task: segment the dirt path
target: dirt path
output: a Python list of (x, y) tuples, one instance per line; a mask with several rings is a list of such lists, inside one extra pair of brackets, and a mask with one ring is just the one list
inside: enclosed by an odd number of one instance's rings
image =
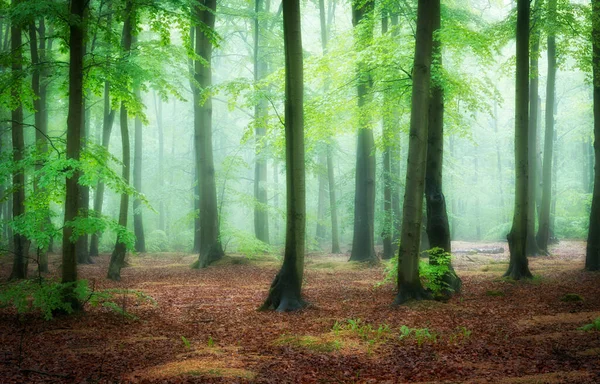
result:
[[(180, 382), (245, 382), (274, 383), (297, 382), (335, 383), (339, 382), (508, 383), (600, 383), (600, 332), (585, 332), (577, 329), (600, 316), (600, 275), (582, 272), (584, 244), (580, 242), (563, 242), (553, 250), (553, 256), (530, 259), (530, 267), (536, 278), (531, 282), (515, 283), (499, 279), (507, 267), (508, 255), (458, 255), (455, 261), (459, 275), (463, 278), (464, 292), (446, 303), (423, 302), (397, 308), (391, 307), (395, 292), (392, 285), (374, 286), (382, 277), (383, 266), (369, 268), (346, 262), (346, 256), (310, 255), (307, 259), (305, 295), (311, 306), (300, 313), (286, 314), (257, 312), (279, 263), (273, 260), (248, 262), (240, 257), (229, 258), (225, 263), (200, 271), (189, 270), (194, 255), (145, 255), (131, 258), (131, 267), (124, 270), (122, 283), (112, 283), (104, 279), (109, 256), (101, 256), (95, 265), (80, 267), (80, 275), (94, 283), (97, 289), (117, 287), (139, 290), (156, 298), (158, 305), (139, 303), (129, 295), (117, 297), (116, 302), (139, 319), (128, 319), (102, 308), (90, 308), (83, 315), (46, 322), (33, 315), (21, 323), (7, 310), (0, 310), (0, 383), (44, 382), (86, 383), (105, 382), (175, 383)], [(560, 301), (568, 293), (581, 295), (583, 301)], [(54, 272), (59, 259), (52, 259)]]

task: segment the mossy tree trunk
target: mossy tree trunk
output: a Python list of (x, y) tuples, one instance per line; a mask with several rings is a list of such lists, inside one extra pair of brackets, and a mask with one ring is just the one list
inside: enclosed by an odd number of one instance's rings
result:
[[(431, 84), (431, 95), (429, 109), (429, 118), (425, 188), (427, 215), (426, 229), (431, 248), (441, 248), (446, 253), (451, 253), (451, 244), (450, 231), (445, 198), (442, 187), (443, 183), (444, 125), (444, 91), (440, 80)], [(450, 263), (449, 271), (441, 278), (446, 285), (443, 293), (447, 296), (460, 291), (462, 283)], [(433, 70), (441, 76), (442, 70), (442, 46), (438, 36), (434, 39), (432, 52), (433, 58)], [(433, 21), (432, 29), (437, 32), (441, 27), (440, 3), (437, 1), (432, 5)], [(439, 252), (431, 252), (429, 256), (429, 264), (434, 265), (439, 265)]]
[(398, 293), (395, 300), (395, 304), (402, 304), (410, 300), (418, 300), (430, 298), (429, 293), (423, 288), (419, 276), (419, 260), (423, 206), (423, 198), (425, 190), (425, 178), (427, 155), (428, 126), (433, 34), (433, 11), (439, 7), (439, 0), (418, 0), (416, 41), (413, 70), (412, 107), (411, 112), (409, 146), (403, 212), (401, 239), (398, 260)]
[[(375, 146), (369, 107), (372, 97), (371, 89), (373, 84), (372, 76), (365, 62), (359, 61), (357, 68), (358, 80), (357, 84), (358, 102), (358, 129), (356, 163), (354, 218), (353, 240), (350, 261), (373, 262), (377, 260), (374, 244), (375, 181), (376, 175)], [(353, 20), (357, 50), (362, 51), (372, 43), (373, 33), (373, 23), (374, 1), (353, 0), (352, 4)]]
[(593, 55), (593, 101), (594, 123), (594, 137), (595, 169), (594, 186), (592, 198), (592, 205), (590, 215), (590, 222), (587, 243), (585, 269), (592, 271), (600, 270), (600, 0), (592, 0), (592, 33)]
[(297, 310), (307, 306), (301, 294), (304, 266), (305, 238), (305, 169), (304, 146), (303, 95), (303, 70), (302, 47), (299, 0), (286, 0), (283, 4), (284, 34), (285, 64), (285, 118), (287, 211), (285, 248), (283, 265), (271, 285), (268, 296), (261, 308), (262, 310), (272, 309), (280, 312)]
[(507, 237), (510, 251), (510, 258), (509, 267), (505, 275), (516, 280), (533, 277), (528, 267), (527, 252), (527, 233), (528, 225), (527, 218), (529, 198), (528, 189), (528, 137), (528, 106), (529, 84), (529, 23), (530, 5), (529, 0), (517, 0), (516, 53), (515, 140), (515, 197), (512, 227)]
[[(141, 117), (136, 115), (134, 123), (134, 153), (133, 176), (133, 185), (137, 192), (142, 193), (142, 165), (143, 129)], [(142, 210), (142, 203), (139, 198), (135, 198), (133, 202), (133, 209), (134, 231), (136, 237), (135, 246), (135, 251), (142, 253), (146, 252)], [(138, 87), (134, 92), (138, 100), (141, 100), (141, 95)]]
[(203, 268), (220, 259), (224, 254), (220, 238), (219, 223), (213, 155), (212, 136), (212, 97), (202, 94), (212, 86), (212, 68), (211, 64), (212, 54), (213, 38), (208, 31), (213, 31), (215, 23), (216, 0), (196, 0), (194, 8), (194, 16), (199, 24), (196, 28), (195, 45), (196, 54), (202, 59), (195, 62), (194, 77), (196, 84), (193, 90), (194, 100), (194, 134), (199, 193), (200, 234), (199, 257), (194, 267)]

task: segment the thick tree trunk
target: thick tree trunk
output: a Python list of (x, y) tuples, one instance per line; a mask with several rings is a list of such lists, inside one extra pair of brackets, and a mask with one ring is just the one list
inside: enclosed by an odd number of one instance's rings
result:
[(530, 7), (529, 0), (517, 0), (516, 63), (515, 147), (515, 197), (513, 221), (511, 230), (507, 237), (509, 242), (510, 256), (509, 267), (505, 275), (516, 280), (533, 277), (528, 267), (527, 252), (527, 223), (528, 201), (528, 117), (529, 73), (529, 21)]
[(594, 271), (600, 270), (600, 0), (592, 0), (592, 34), (593, 56), (593, 101), (594, 123), (594, 141), (595, 163), (595, 173), (594, 186), (587, 243), (585, 269), (587, 270)]
[(395, 300), (395, 304), (402, 304), (412, 299), (419, 300), (431, 297), (422, 286), (419, 276), (419, 261), (423, 202), (427, 155), (428, 123), (428, 117), (431, 71), (433, 34), (433, 12), (440, 7), (439, 0), (418, 0), (416, 41), (412, 79), (413, 80), (409, 146), (403, 212), (401, 239), (398, 260), (398, 293)]
[[(374, 262), (378, 259), (374, 249), (374, 222), (375, 200), (375, 174), (376, 168), (375, 147), (370, 115), (366, 108), (372, 99), (371, 89), (373, 81), (365, 62), (359, 62), (357, 69), (359, 79), (357, 87), (358, 99), (358, 130), (356, 164), (355, 195), (354, 223), (353, 240), (350, 261)], [(372, 24), (367, 28), (357, 28), (360, 23), (372, 23), (371, 17), (373, 12), (374, 3), (372, 0), (362, 1), (356, 0), (352, 2), (353, 22), (356, 31), (357, 49), (360, 51), (366, 48), (372, 40)]]
[[(133, 185), (137, 192), (142, 193), (142, 150), (143, 146), (142, 121), (140, 117), (136, 115), (134, 125), (134, 153), (133, 176)], [(144, 232), (141, 201), (138, 197), (133, 202), (133, 209), (134, 231), (136, 237), (135, 246), (136, 252), (142, 253), (146, 252)], [(136, 88), (135, 93), (137, 99), (141, 100), (140, 90)]]
[[(17, 24), (16, 20), (11, 20), (11, 49), (12, 53), (11, 64), (13, 76), (12, 83), (11, 96), (18, 104), (12, 108), (11, 116), (12, 142), (13, 159), (15, 166), (12, 177), (12, 218), (16, 218), (25, 213), (25, 167), (20, 163), (24, 157), (23, 112), (23, 108), (21, 100), (21, 80), (23, 65), (21, 26)], [(29, 242), (25, 236), (18, 233), (13, 233), (13, 244), (14, 260), (10, 279), (22, 279), (27, 277)], [(15, 7), (19, 2), (19, 0), (14, 0), (11, 6)]]
[[(70, 49), (69, 82), (69, 105), (67, 121), (67, 141), (66, 158), (78, 161), (80, 156), (81, 144), (81, 134), (84, 110), (83, 97), (83, 61), (85, 50), (84, 41), (85, 31), (84, 27), (85, 23), (84, 19), (88, 2), (84, 0), (71, 0), (70, 34), (69, 45)], [(63, 230), (62, 283), (75, 283), (77, 279), (76, 245), (72, 238), (73, 228), (66, 224)], [(64, 219), (65, 224), (72, 222), (78, 215), (79, 196), (80, 191), (78, 183), (80, 171), (76, 169), (66, 180), (65, 214)], [(75, 295), (71, 284), (63, 293), (63, 299), (71, 303), (72, 309), (81, 309), (81, 305)]]
[(331, 145), (328, 145), (327, 150), (327, 167), (328, 177), (329, 197), (331, 214), (332, 232), (332, 248), (331, 252), (334, 254), (338, 254), (341, 253), (339, 242), (338, 216), (337, 211), (337, 204), (335, 182), (333, 159), (332, 153), (332, 149)]
[[(553, 151), (554, 127), (554, 115), (556, 71), (556, 46), (554, 33), (551, 29), (548, 38), (548, 72), (546, 94), (545, 128), (544, 153), (542, 183), (542, 200), (539, 215), (539, 226), (536, 238), (540, 252), (548, 254), (548, 248), (550, 233), (550, 213), (552, 194), (552, 173)], [(556, 0), (549, 0), (548, 7), (549, 23), (555, 22), (556, 6)]]
[(538, 254), (538, 247), (535, 237), (536, 211), (537, 165), (536, 145), (537, 141), (538, 120), (539, 78), (539, 68), (538, 59), (540, 48), (540, 28), (536, 24), (540, 21), (541, 4), (544, 0), (536, 0), (533, 12), (533, 17), (534, 29), (531, 35), (530, 79), (529, 100), (528, 149), (527, 148), (528, 164), (528, 186), (527, 227), (527, 234), (526, 247), (528, 256), (533, 256)]
[[(256, 201), (254, 208), (254, 225), (256, 238), (266, 243), (269, 243), (268, 203), (267, 184), (267, 157), (265, 141), (266, 137), (267, 102), (266, 98), (261, 97), (255, 107), (254, 115), (255, 123), (255, 141), (256, 139), (255, 154), (254, 197)], [(260, 81), (267, 73), (266, 55), (262, 52), (262, 48), (260, 42), (260, 34), (261, 30), (260, 15), (263, 11), (262, 0), (255, 0), (254, 50), (254, 78), (255, 82)], [(263, 12), (269, 12), (268, 7)]]
[[(444, 252), (451, 253), (451, 247), (450, 230), (443, 187), (444, 121), (444, 91), (440, 82), (433, 82), (429, 107), (429, 118), (427, 156), (425, 184), (425, 192), (427, 212), (427, 233), (431, 248), (441, 248)], [(446, 286), (443, 290), (445, 297), (460, 291), (462, 283), (450, 263), (449, 270), (442, 278)], [(435, 59), (435, 63), (438, 75), (442, 73), (442, 47), (438, 38), (433, 41), (432, 55)], [(432, 7), (433, 19), (432, 28), (435, 32), (441, 28), (440, 1), (434, 1)], [(432, 265), (440, 265), (439, 252), (430, 252), (428, 262)]]
[[(120, 114), (120, 126), (122, 141), (123, 161), (122, 172), (122, 177), (126, 185), (130, 185), (130, 145), (128, 123), (128, 112), (125, 103), (121, 101)], [(112, 253), (108, 270), (107, 278), (119, 282), (121, 278), (120, 273), (121, 269), (124, 265), (125, 257), (127, 249), (123, 239), (118, 235), (114, 249)], [(123, 51), (126, 55), (130, 54), (132, 42), (135, 18), (133, 4), (133, 0), (126, 0), (122, 44)], [(127, 193), (121, 193), (119, 217), (118, 224), (126, 231), (128, 218), (129, 196)]]
[(303, 74), (302, 47), (299, 0), (288, 0), (283, 3), (284, 35), (285, 63), (286, 70), (285, 103), (286, 172), (287, 206), (286, 231), (286, 241), (282, 268), (276, 276), (270, 288), (268, 296), (261, 309), (273, 309), (280, 312), (297, 310), (307, 306), (301, 294), (304, 266), (305, 238), (305, 184), (303, 108)]
[[(109, 82), (105, 82), (104, 87), (104, 108), (103, 125), (101, 145), (108, 151), (109, 144), (115, 115), (115, 110), (111, 109), (110, 94), (110, 86)], [(96, 192), (94, 198), (94, 214), (100, 216), (102, 213), (105, 185), (100, 181), (97, 185)], [(100, 233), (95, 233), (91, 235), (90, 244), (89, 256), (99, 256), (99, 245)]]
[(209, 37), (203, 32), (203, 28), (214, 29), (216, 6), (216, 0), (197, 0), (194, 9), (196, 17), (205, 25), (196, 27), (196, 35), (195, 44), (196, 54), (203, 59), (195, 62), (195, 71), (194, 75), (198, 86), (194, 87), (194, 120), (196, 161), (198, 172), (199, 187), (200, 225), (200, 248), (198, 260), (194, 267), (203, 268), (222, 257), (224, 253), (222, 248), (219, 231), (219, 224), (212, 142), (212, 99), (209, 97), (203, 101), (202, 91), (212, 85), (212, 69), (211, 65), (212, 49), (212, 43)]

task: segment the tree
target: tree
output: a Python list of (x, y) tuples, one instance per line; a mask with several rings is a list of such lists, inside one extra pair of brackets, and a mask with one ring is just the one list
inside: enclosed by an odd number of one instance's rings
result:
[[(254, 112), (256, 145), (255, 150), (254, 197), (256, 201), (254, 208), (254, 226), (256, 238), (266, 243), (269, 243), (268, 198), (267, 190), (266, 186), (267, 182), (267, 166), (265, 149), (267, 108), (267, 98), (261, 97), (256, 103)], [(266, 55), (262, 52), (260, 40), (261, 25), (260, 21), (262, 12), (269, 13), (268, 7), (269, 1), (263, 11), (263, 0), (255, 0), (254, 41), (254, 78), (255, 82), (259, 81), (266, 75), (268, 64), (266, 60)]]
[(593, 48), (592, 52), (593, 90), (594, 135), (595, 170), (594, 185), (587, 242), (585, 269), (592, 271), (600, 270), (600, 0), (592, 0), (592, 44)]
[(535, 237), (536, 207), (537, 171), (537, 158), (536, 149), (537, 145), (538, 115), (539, 85), (539, 60), (541, 27), (540, 29), (542, 5), (543, 0), (536, 0), (533, 10), (533, 30), (531, 34), (530, 78), (529, 97), (528, 154), (528, 197), (527, 220), (527, 255), (537, 255), (539, 251), (537, 245)]
[[(432, 82), (429, 110), (426, 174), (425, 179), (425, 192), (427, 212), (427, 233), (431, 248), (441, 248), (444, 252), (451, 253), (450, 231), (445, 198), (443, 191), (442, 182), (444, 143), (443, 137), (444, 129), (444, 89), (441, 83), (442, 63), (442, 47), (439, 35), (434, 39), (432, 48), (433, 62), (433, 69), (437, 74), (436, 81)], [(461, 282), (450, 264), (448, 272), (442, 278), (446, 285), (448, 293), (460, 291)], [(434, 1), (432, 5), (432, 27), (433, 31), (439, 31), (441, 27), (440, 1)], [(429, 252), (429, 262), (433, 265), (439, 265), (439, 252)]]
[[(85, 26), (86, 20), (85, 15), (88, 4), (87, 0), (72, 0), (71, 3), (69, 23), (70, 24), (69, 51), (70, 62), (69, 67), (69, 106), (67, 120), (67, 145), (66, 158), (75, 162), (79, 162), (81, 147), (81, 127), (83, 123), (83, 115), (84, 111), (83, 104), (83, 62), (85, 50), (84, 40), (85, 36)], [(72, 225), (79, 212), (79, 196), (80, 190), (78, 184), (80, 173), (76, 165), (71, 165), (71, 168), (67, 174), (66, 183), (65, 212), (62, 245), (63, 243), (62, 264), (62, 283), (73, 283), (77, 281), (76, 241)], [(65, 301), (70, 302), (73, 309), (80, 309), (80, 305), (73, 291), (73, 286), (63, 292)]]
[(280, 312), (298, 310), (308, 305), (302, 298), (301, 292), (304, 266), (305, 236), (305, 179), (303, 97), (303, 68), (300, 11), (300, 0), (290, 0), (283, 2), (285, 64), (285, 129), (286, 163), (287, 214), (286, 223), (286, 238), (283, 265), (271, 284), (268, 296), (261, 309), (273, 309)]
[[(142, 120), (138, 113), (135, 118), (134, 127), (134, 153), (133, 176), (133, 185), (139, 194), (142, 192), (142, 142), (143, 138), (142, 125)], [(146, 252), (143, 222), (142, 218), (141, 205), (142, 203), (140, 198), (136, 197), (133, 202), (134, 233), (136, 237), (135, 246), (135, 250), (142, 253)], [(141, 100), (139, 88), (135, 88), (134, 92), (137, 99)]]
[[(11, 48), (12, 54), (11, 61), (12, 77), (11, 92), (12, 102), (17, 104), (12, 107), (11, 117), (12, 147), (14, 167), (12, 181), (12, 213), (13, 219), (25, 214), (25, 168), (22, 163), (25, 151), (23, 129), (23, 105), (21, 101), (21, 95), (23, 62), (21, 26), (17, 20), (13, 19), (11, 22)], [(13, 238), (13, 244), (14, 260), (11, 275), (11, 279), (22, 279), (27, 277), (28, 261), (29, 242), (24, 235), (14, 231)], [(12, 7), (14, 8), (19, 4), (20, 0), (13, 0)]]
[(540, 252), (548, 254), (548, 246), (550, 234), (550, 212), (552, 193), (552, 173), (553, 151), (555, 108), (556, 59), (555, 25), (556, 17), (556, 0), (548, 0), (548, 31), (547, 44), (548, 72), (546, 94), (545, 127), (544, 152), (542, 179), (542, 200), (539, 215), (539, 226), (536, 238), (538, 248)]
[[(123, 100), (120, 107), (120, 125), (121, 131), (123, 156), (122, 177), (126, 185), (130, 185), (130, 145), (128, 123), (128, 112), (126, 102)], [(112, 280), (120, 281), (120, 271), (124, 264), (127, 247), (122, 233), (118, 233), (117, 240), (110, 261), (107, 277)], [(136, 19), (133, 0), (127, 0), (125, 6), (124, 20), (122, 38), (122, 47), (123, 51), (126, 56), (130, 55), (133, 37), (134, 26)], [(128, 192), (122, 192), (120, 201), (119, 218), (118, 223), (121, 228), (126, 229), (128, 218), (129, 196)]]
[(193, 13), (196, 25), (195, 51), (199, 59), (195, 61), (194, 76), (195, 84), (193, 88), (194, 114), (194, 136), (197, 176), (199, 186), (200, 228), (200, 247), (198, 260), (194, 267), (203, 268), (222, 257), (224, 253), (222, 248), (219, 230), (219, 223), (212, 142), (212, 99), (208, 93), (212, 83), (212, 69), (211, 65), (212, 49), (215, 39), (214, 32), (216, 5), (216, 0), (197, 0), (194, 4)]
[(516, 45), (515, 127), (515, 198), (512, 228), (507, 237), (510, 251), (510, 260), (508, 269), (504, 276), (510, 277), (516, 280), (533, 277), (528, 267), (527, 252), (527, 236), (528, 188), (528, 107), (529, 85), (529, 25), (530, 5), (529, 0), (517, 0)]
[[(372, 98), (371, 89), (374, 82), (366, 63), (363, 58), (357, 65), (358, 121), (355, 191), (354, 222), (353, 240), (350, 261), (371, 262), (377, 259), (374, 248), (375, 181), (375, 148), (370, 113), (367, 107)], [(359, 0), (352, 1), (353, 23), (356, 33), (356, 44), (359, 51), (365, 50), (372, 41), (373, 31), (373, 16), (374, 2), (370, 0), (365, 1)]]
[(427, 155), (428, 117), (431, 71), (433, 36), (433, 22), (434, 10), (439, 8), (439, 0), (418, 0), (416, 41), (412, 79), (413, 79), (410, 126), (409, 148), (403, 209), (402, 228), (398, 259), (398, 293), (395, 300), (395, 304), (402, 304), (412, 299), (421, 300), (430, 296), (423, 287), (420, 280), (418, 267), (421, 235), (422, 213)]

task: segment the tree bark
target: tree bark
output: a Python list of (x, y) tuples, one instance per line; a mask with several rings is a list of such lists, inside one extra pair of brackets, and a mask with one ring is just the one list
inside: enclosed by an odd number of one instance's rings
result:
[[(165, 192), (164, 187), (164, 131), (163, 124), (162, 101), (159, 96), (158, 98), (155, 91), (154, 95), (154, 99), (157, 123), (158, 149), (158, 185), (159, 191)], [(159, 202), (159, 220), (158, 227), (160, 231), (165, 231), (165, 214), (164, 199), (161, 195)]]
[(335, 182), (333, 159), (332, 153), (333, 149), (331, 145), (328, 145), (327, 150), (327, 169), (328, 177), (329, 197), (331, 214), (332, 234), (332, 245), (331, 252), (334, 254), (340, 254), (341, 252), (339, 241), (338, 217), (337, 210), (337, 204)]
[(198, 21), (203, 23), (202, 27), (196, 26), (195, 50), (197, 55), (203, 59), (195, 62), (195, 71), (194, 76), (197, 84), (194, 88), (194, 115), (195, 143), (196, 159), (199, 187), (200, 225), (200, 248), (198, 260), (194, 267), (203, 268), (222, 257), (224, 253), (221, 244), (219, 230), (219, 224), (212, 142), (212, 100), (210, 96), (205, 97), (202, 93), (212, 85), (212, 69), (211, 65), (212, 51), (212, 43), (204, 28), (214, 29), (215, 22), (216, 0), (197, 0), (194, 9), (194, 14)]
[[(78, 264), (92, 264), (94, 263), (89, 254), (88, 250), (89, 242), (89, 238), (87, 233), (83, 233), (77, 240), (76, 247), (76, 255)], [(79, 197), (80, 200), (79, 205), (79, 216), (82, 218), (87, 218), (89, 214), (89, 202), (90, 198), (89, 193), (89, 187), (84, 185), (79, 185), (80, 190)], [(87, 101), (84, 94), (83, 103), (83, 113), (80, 138), (81, 140), (81, 150), (85, 150), (89, 128), (89, 111), (86, 107)], [(86, 49), (84, 44), (84, 51)]]
[[(134, 125), (134, 153), (133, 176), (133, 183), (134, 187), (138, 193), (142, 193), (142, 154), (143, 142), (142, 121), (140, 117), (136, 115)], [(133, 202), (133, 209), (134, 231), (136, 237), (135, 246), (136, 252), (142, 253), (146, 252), (144, 232), (141, 201), (139, 198), (135, 198)], [(135, 89), (134, 92), (137, 99), (141, 101), (141, 97), (139, 89)]]
[[(130, 145), (128, 123), (128, 112), (125, 104), (122, 100), (120, 108), (120, 127), (122, 139), (122, 144), (123, 156), (122, 177), (126, 185), (130, 185)], [(108, 270), (107, 278), (119, 282), (121, 278), (120, 273), (121, 269), (124, 265), (125, 256), (127, 251), (126, 245), (121, 237), (118, 235), (114, 249), (112, 253)], [(126, 0), (122, 40), (122, 46), (124, 54), (128, 56), (130, 54), (133, 36), (133, 24), (135, 19), (133, 1)], [(118, 224), (126, 231), (128, 218), (129, 196), (127, 193), (121, 193), (119, 217)]]
[(548, 7), (548, 22), (551, 26), (547, 41), (548, 73), (547, 79), (546, 98), (545, 125), (544, 152), (542, 182), (542, 200), (539, 215), (539, 226), (536, 238), (539, 251), (548, 255), (548, 248), (550, 233), (550, 213), (552, 194), (552, 173), (553, 151), (555, 102), (556, 62), (556, 47), (554, 31), (552, 27), (555, 21), (556, 15), (556, 0), (549, 0)]
[[(84, 0), (72, 0), (70, 10), (70, 32), (69, 45), (70, 49), (69, 82), (69, 106), (67, 120), (67, 143), (66, 158), (78, 161), (80, 156), (81, 144), (81, 135), (84, 109), (83, 98), (83, 61), (85, 50), (84, 42), (85, 32), (85, 15), (88, 2)], [(62, 279), (62, 284), (77, 282), (76, 243), (72, 238), (73, 228), (69, 225), (78, 215), (80, 201), (79, 196), (80, 191), (78, 183), (80, 173), (78, 169), (72, 169), (72, 175), (67, 175), (66, 182), (65, 215), (64, 219), (65, 225), (63, 230)], [(63, 299), (71, 303), (73, 309), (81, 309), (81, 305), (74, 294), (73, 285), (63, 291)]]
[(529, 0), (517, 0), (516, 51), (516, 74), (515, 139), (515, 199), (512, 228), (507, 237), (510, 251), (510, 258), (509, 267), (504, 276), (510, 277), (516, 280), (533, 277), (528, 267), (527, 252), (527, 234), (528, 190), (528, 111), (529, 79), (529, 23), (530, 5)]
[[(375, 148), (370, 113), (367, 109), (369, 103), (372, 99), (371, 89), (373, 82), (371, 75), (366, 63), (359, 61), (357, 68), (358, 82), (357, 86), (358, 100), (358, 130), (356, 164), (355, 193), (354, 226), (352, 248), (350, 261), (374, 262), (378, 259), (374, 249), (374, 222), (375, 200)], [(371, 17), (373, 13), (374, 4), (373, 0), (354, 0), (352, 4), (353, 24), (356, 31), (357, 48), (359, 51), (363, 50), (371, 43), (373, 34)], [(362, 23), (369, 23), (368, 28), (358, 27)]]
[(270, 288), (268, 296), (261, 309), (273, 309), (280, 312), (297, 310), (307, 306), (301, 294), (304, 266), (305, 238), (305, 177), (303, 99), (303, 68), (300, 11), (300, 0), (288, 0), (283, 3), (285, 66), (285, 127), (286, 149), (286, 182), (287, 196), (286, 241), (282, 268), (276, 276)]
[[(260, 97), (255, 107), (254, 113), (255, 125), (255, 138), (256, 142), (255, 151), (254, 199), (256, 200), (254, 208), (254, 225), (256, 238), (266, 243), (269, 243), (268, 203), (267, 184), (267, 158), (265, 141), (266, 137), (267, 101), (265, 97)], [(262, 0), (255, 0), (254, 49), (254, 79), (257, 84), (267, 73), (267, 64), (265, 60), (266, 55), (262, 53), (260, 38), (261, 27), (260, 18), (261, 12), (269, 12), (266, 7), (263, 11)]]
[(537, 173), (537, 161), (536, 150), (538, 123), (539, 76), (539, 65), (538, 60), (540, 48), (540, 29), (539, 25), (542, 0), (536, 0), (533, 11), (533, 17), (534, 29), (531, 34), (530, 78), (529, 101), (528, 150), (527, 154), (528, 158), (528, 191), (527, 226), (527, 256), (536, 256), (539, 252), (535, 237), (536, 221), (536, 205)]
[(429, 298), (429, 294), (422, 286), (419, 276), (419, 256), (421, 235), (422, 213), (427, 156), (428, 116), (432, 54), (433, 32), (433, 11), (439, 7), (439, 0), (418, 0), (416, 41), (412, 79), (413, 79), (409, 144), (403, 213), (401, 239), (398, 260), (398, 293), (395, 300), (395, 304), (402, 304), (410, 300), (419, 300)]
[[(431, 248), (441, 248), (444, 252), (451, 253), (451, 247), (450, 230), (443, 187), (444, 121), (444, 90), (440, 81), (431, 83), (432, 88), (429, 107), (429, 117), (426, 172), (425, 181), (425, 192), (427, 212), (427, 233)], [(441, 278), (446, 285), (443, 290), (444, 297), (460, 291), (462, 283), (450, 263), (449, 271)], [(441, 76), (442, 70), (442, 47), (439, 37), (433, 40), (432, 51), (434, 67)], [(437, 32), (441, 27), (440, 1), (434, 1), (432, 5), (432, 29)], [(432, 265), (440, 265), (439, 252), (430, 252), (428, 262)]]
[[(110, 85), (107, 80), (104, 85), (104, 109), (103, 124), (101, 145), (108, 151), (110, 140), (115, 114), (115, 110), (111, 108), (110, 95)], [(94, 215), (101, 216), (102, 212), (105, 186), (103, 182), (99, 181), (97, 185), (96, 192), (94, 198)], [(91, 235), (90, 244), (89, 256), (99, 256), (99, 245), (100, 233), (95, 233)]]
[(592, 0), (592, 35), (593, 57), (592, 63), (593, 69), (593, 101), (594, 123), (594, 142), (595, 164), (595, 173), (593, 193), (586, 253), (585, 270), (594, 271), (600, 270), (600, 0)]
[[(22, 162), (25, 149), (24, 145), (23, 124), (23, 106), (21, 100), (21, 91), (23, 62), (21, 27), (15, 20), (11, 20), (11, 49), (12, 53), (11, 62), (12, 73), (11, 96), (14, 102), (18, 104), (12, 108), (11, 117), (12, 144), (13, 160), (15, 164), (12, 179), (12, 215), (13, 219), (25, 214), (25, 168)], [(23, 279), (27, 277), (28, 267), (28, 262), (29, 240), (23, 235), (15, 232), (13, 235), (13, 244), (14, 260), (10, 279)], [(15, 7), (19, 4), (20, 0), (14, 0), (11, 6)]]

